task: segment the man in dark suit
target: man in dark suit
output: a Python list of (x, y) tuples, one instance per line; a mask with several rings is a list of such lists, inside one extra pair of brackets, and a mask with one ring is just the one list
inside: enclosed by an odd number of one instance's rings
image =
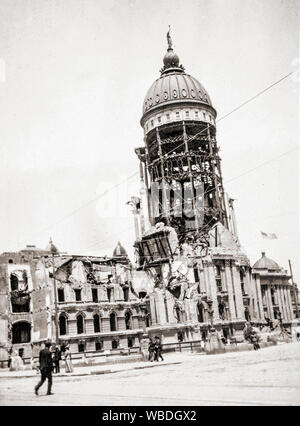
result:
[(39, 356), (39, 360), (40, 366), (39, 366), (41, 374), (41, 378), (40, 382), (36, 385), (35, 390), (35, 394), (38, 395), (38, 391), (41, 386), (42, 386), (46, 379), (48, 379), (48, 384), (47, 395), (54, 395), (51, 393), (52, 381), (52, 375), (53, 363), (51, 353), (49, 349), (51, 345), (51, 343), (47, 342), (45, 344), (45, 348), (40, 351)]

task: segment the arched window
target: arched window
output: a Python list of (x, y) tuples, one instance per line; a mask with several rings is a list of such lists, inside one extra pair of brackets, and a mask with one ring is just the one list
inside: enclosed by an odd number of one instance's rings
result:
[(83, 334), (84, 332), (84, 322), (83, 317), (80, 313), (77, 317), (77, 334)]
[(132, 313), (130, 311), (126, 311), (125, 316), (125, 320), (126, 330), (131, 329), (132, 329)]
[(200, 303), (198, 303), (197, 306), (197, 310), (198, 322), (202, 323), (203, 321), (204, 323), (203, 307), (204, 306)]
[(116, 321), (116, 317), (115, 313), (111, 313), (110, 316), (110, 329), (111, 331), (115, 331), (117, 330)]
[(11, 291), (19, 290), (18, 289), (19, 281), (17, 276), (13, 273), (11, 273), (10, 278), (11, 287)]
[(66, 335), (67, 333), (67, 322), (66, 318), (64, 314), (61, 314), (59, 317), (59, 331), (60, 335)]
[(93, 316), (94, 328), (94, 332), (96, 333), (100, 332), (100, 318), (98, 314), (96, 314)]
[(31, 327), (30, 323), (24, 321), (20, 321), (12, 325), (12, 343), (15, 344), (22, 343), (26, 343), (30, 342), (31, 338)]

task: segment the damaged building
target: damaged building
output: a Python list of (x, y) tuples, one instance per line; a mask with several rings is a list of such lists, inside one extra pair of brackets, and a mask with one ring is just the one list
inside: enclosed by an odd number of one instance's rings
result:
[(224, 190), (216, 125), (217, 113), (207, 92), (200, 82), (186, 72), (172, 46), (172, 41), (168, 33), (168, 50), (164, 57), (160, 77), (153, 82), (145, 97), (141, 122), (144, 133), (144, 146), (135, 149), (139, 162), (141, 188), (139, 197), (134, 196), (129, 203), (133, 210), (136, 235), (134, 265), (130, 261), (125, 250), (119, 242), (111, 257), (59, 255), (52, 242), (45, 251), (29, 245), (18, 253), (3, 253), (0, 257), (0, 361), (7, 361), (7, 348), (11, 348), (26, 359), (38, 354), (41, 344), (47, 340), (61, 344), (69, 343), (72, 354), (87, 354), (93, 355), (125, 353), (139, 351), (143, 335), (160, 336), (165, 348), (177, 349), (179, 343), (206, 340), (212, 325), (227, 339), (243, 340), (243, 330), (246, 320), (261, 326), (278, 319), (287, 329), (298, 316), (298, 300), (297, 287), (291, 284), (289, 273), (264, 254), (252, 267), (239, 240), (233, 201)]
[[(59, 343), (60, 345), (69, 344), (73, 354), (89, 353), (90, 355), (113, 354), (138, 352), (141, 337), (150, 323), (150, 314), (145, 303), (146, 296), (152, 290), (150, 280), (138, 271), (134, 271), (125, 249), (118, 243), (111, 257), (74, 256), (66, 254), (59, 254), (51, 240), (48, 250), (41, 250), (29, 245), (18, 253), (3, 253), (0, 257), (0, 287), (1, 291), (0, 306), (0, 361), (7, 362), (9, 348), (26, 360), (38, 355), (42, 343), (48, 340)], [(51, 251), (54, 246), (55, 254)]]
[(135, 149), (140, 165), (141, 188), (139, 197), (131, 197), (136, 225), (136, 259), (138, 266), (152, 281), (154, 290), (148, 294), (147, 302), (151, 313), (151, 326), (149, 333), (161, 336), (163, 342), (168, 343), (206, 339), (212, 320), (215, 326), (225, 338), (243, 339), (242, 331), (247, 320), (257, 324), (266, 324), (269, 320), (280, 319), (287, 328), (295, 317), (292, 309), (290, 276), (271, 260), (264, 265), (259, 260), (252, 268), (245, 252), (239, 241), (233, 201), (224, 190), (219, 149), (216, 137), (216, 123), (217, 113), (207, 92), (200, 82), (186, 72), (172, 46), (172, 40), (168, 32), (168, 48), (164, 58), (160, 76), (151, 86), (144, 99), (141, 123), (144, 133), (144, 146)]

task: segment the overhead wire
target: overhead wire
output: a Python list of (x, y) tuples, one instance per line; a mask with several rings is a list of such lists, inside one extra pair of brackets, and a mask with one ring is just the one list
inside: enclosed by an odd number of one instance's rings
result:
[[(129, 180), (139, 174), (138, 170), (132, 174), (113, 186), (102, 193), (84, 203), (80, 206), (57, 221), (49, 225), (40, 231), (33, 235), (36, 236), (42, 233), (61, 223), (70, 217), (74, 215), (79, 211), (100, 199), (108, 193)], [(220, 122), (258, 97), (293, 74), (299, 71), (300, 68), (289, 73), (282, 77), (241, 104), (239, 105), (228, 113), (216, 120), (216, 123)], [(296, 149), (294, 148), (290, 150), (273, 159), (269, 160), (254, 168), (249, 170), (242, 174), (226, 181), (229, 182), (238, 178), (278, 158)], [(200, 131), (194, 135), (187, 137), (187, 142), (191, 141), (207, 130), (207, 128), (205, 128)], [(177, 149), (185, 144), (184, 142), (177, 146)], [(172, 149), (164, 155), (170, 154), (174, 150)], [(216, 189), (212, 189), (207, 191), (203, 195)]]

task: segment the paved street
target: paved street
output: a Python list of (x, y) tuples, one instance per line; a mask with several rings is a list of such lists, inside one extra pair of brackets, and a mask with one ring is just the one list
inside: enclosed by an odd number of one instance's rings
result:
[[(182, 405), (300, 405), (300, 343), (279, 345), (255, 351), (230, 353), (218, 355), (180, 354), (176, 355), (182, 362), (178, 364), (172, 364), (166, 365), (162, 362), (153, 368), (135, 369), (133, 365), (126, 371), (107, 374), (76, 377), (54, 377), (53, 396), (45, 396), (46, 385), (41, 388), (39, 397), (34, 396), (33, 389), (39, 377), (17, 378), (0, 378), (0, 405), (145, 405), (157, 405), (161, 406)], [(172, 361), (172, 355), (166, 355), (165, 359), (168, 364)]]

